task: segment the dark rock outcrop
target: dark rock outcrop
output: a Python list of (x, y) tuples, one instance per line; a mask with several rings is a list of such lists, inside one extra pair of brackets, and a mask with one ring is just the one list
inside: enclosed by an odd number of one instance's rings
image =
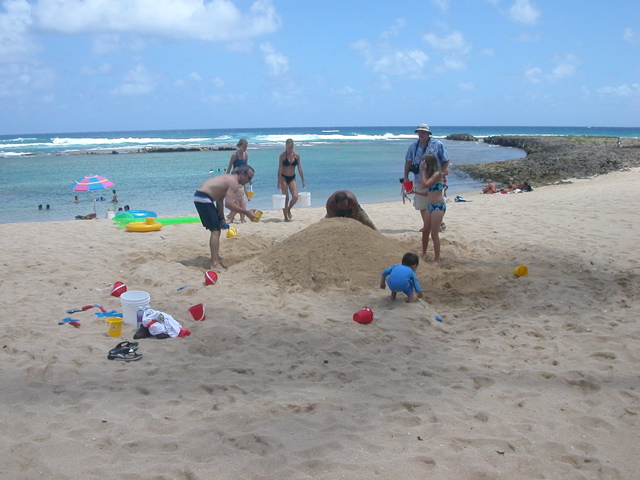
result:
[(622, 149), (617, 146), (618, 138), (608, 137), (555, 137), (496, 136), (484, 138), (485, 143), (522, 149), (527, 153), (527, 157), (511, 160), (471, 165), (460, 165), (451, 167), (466, 173), (476, 180), (485, 180), (489, 178), (500, 183), (508, 183), (511, 177), (517, 183), (527, 181), (535, 186), (554, 183), (571, 178), (592, 176), (626, 168), (640, 166), (640, 151), (636, 148), (640, 143), (638, 139), (624, 139)]
[(464, 133), (459, 133), (461, 134), (451, 134), (445, 137), (446, 140), (463, 141), (471, 141), (475, 142), (478, 141), (477, 138), (472, 135)]

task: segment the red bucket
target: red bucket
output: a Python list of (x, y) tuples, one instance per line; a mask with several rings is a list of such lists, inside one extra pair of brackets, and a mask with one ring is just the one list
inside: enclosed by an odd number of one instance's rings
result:
[(188, 309), (190, 313), (195, 321), (204, 321), (206, 318), (205, 312), (205, 308), (204, 304), (199, 304), (193, 306)]
[(207, 285), (215, 285), (218, 280), (218, 276), (216, 272), (212, 271), (207, 271), (204, 275), (204, 284)]
[(373, 318), (373, 314), (372, 310), (368, 307), (364, 307), (359, 311), (353, 314), (353, 320), (359, 323), (363, 324), (367, 324), (372, 322)]
[(120, 297), (121, 294), (126, 292), (127, 288), (125, 284), (121, 282), (118, 281), (113, 284), (111, 292), (111, 295), (115, 297)]
[(413, 181), (407, 181), (402, 184), (406, 192), (409, 192), (413, 190)]

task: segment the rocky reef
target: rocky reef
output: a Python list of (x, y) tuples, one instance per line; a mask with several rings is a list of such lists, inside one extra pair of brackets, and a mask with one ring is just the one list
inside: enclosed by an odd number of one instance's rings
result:
[(452, 168), (464, 172), (476, 180), (492, 179), (492, 181), (507, 184), (511, 178), (517, 183), (528, 181), (531, 185), (536, 186), (560, 182), (572, 178), (588, 177), (632, 167), (640, 167), (640, 139), (630, 138), (574, 136), (494, 136), (485, 138), (485, 143), (522, 149), (527, 153), (526, 157), (506, 161), (467, 165), (452, 166)]
[(461, 141), (470, 141), (474, 142), (478, 141), (478, 139), (472, 135), (464, 133), (458, 133), (456, 134), (451, 134), (445, 137), (446, 140)]

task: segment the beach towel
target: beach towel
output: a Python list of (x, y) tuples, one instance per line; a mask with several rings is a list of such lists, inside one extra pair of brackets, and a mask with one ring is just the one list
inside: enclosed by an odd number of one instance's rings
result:
[(149, 308), (144, 311), (142, 322), (143, 326), (146, 327), (151, 335), (156, 335), (164, 333), (168, 335), (172, 338), (178, 337), (180, 335), (182, 328), (179, 322), (175, 320), (172, 316), (166, 313), (158, 311)]

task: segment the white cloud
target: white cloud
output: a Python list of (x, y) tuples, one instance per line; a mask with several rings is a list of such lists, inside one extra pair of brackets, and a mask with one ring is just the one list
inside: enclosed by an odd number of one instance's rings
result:
[(91, 66), (86, 65), (81, 67), (80, 72), (83, 75), (91, 76), (96, 75), (101, 75), (99, 74), (105, 75), (111, 73), (113, 66), (109, 63), (105, 63), (96, 68)]
[(281, 21), (270, 0), (256, 0), (246, 13), (239, 10), (231, 0), (94, 0), (41, 0), (32, 6), (33, 17), (38, 27), (42, 29), (65, 34), (130, 33), (138, 35), (186, 40), (192, 39), (215, 42), (230, 42), (255, 37), (276, 31), (280, 26)]
[(515, 41), (520, 42), (535, 42), (540, 40), (540, 35), (536, 33), (526, 32), (516, 37), (515, 36)]
[(601, 95), (627, 98), (632, 97), (640, 97), (640, 83), (635, 83), (631, 84), (625, 84), (615, 87), (604, 87), (597, 90)]
[(463, 34), (459, 31), (455, 31), (445, 37), (439, 37), (431, 32), (424, 35), (424, 39), (434, 48), (438, 50), (455, 51), (463, 53), (467, 53), (471, 49), (471, 44), (466, 41)]
[(391, 27), (387, 30), (382, 32), (380, 36), (383, 39), (388, 39), (399, 34), (400, 30), (401, 30), (405, 27), (406, 23), (407, 22), (403, 19), (397, 19), (395, 25)]
[(516, 0), (514, 4), (509, 9), (509, 17), (516, 22), (527, 24), (536, 24), (541, 14), (529, 0)]
[(464, 91), (471, 91), (475, 90), (475, 84), (472, 82), (459, 82), (458, 85), (459, 90)]
[(401, 76), (411, 78), (419, 78), (423, 76), (423, 71), (429, 59), (428, 55), (420, 49), (398, 49), (388, 42), (389, 38), (398, 35), (399, 31), (407, 25), (403, 19), (397, 19), (395, 24), (389, 29), (381, 33), (378, 41), (373, 42), (363, 39), (351, 43), (350, 47), (362, 55), (366, 66), (376, 73), (380, 74), (382, 83), (385, 89), (390, 89), (389, 76)]
[(446, 71), (452, 71), (452, 70), (456, 71), (463, 70), (467, 68), (467, 63), (462, 59), (456, 56), (445, 56), (443, 59), (443, 63), (435, 69), (439, 74)]
[(525, 75), (525, 80), (529, 83), (539, 83), (543, 80), (541, 79), (542, 75), (542, 70), (538, 67), (530, 67), (526, 69), (525, 68), (524, 77)]
[(263, 52), (265, 64), (267, 68), (269, 75), (276, 77), (288, 71), (289, 67), (288, 58), (275, 50), (275, 49), (269, 42), (261, 44), (259, 49)]
[(219, 77), (215, 76), (211, 81), (212, 85), (216, 88), (223, 88), (225, 85), (225, 83), (223, 79)]
[(623, 35), (624, 41), (633, 45), (640, 43), (640, 36), (631, 28), (626, 28), (623, 33)]
[(138, 36), (129, 41), (122, 40), (122, 36), (117, 34), (100, 34), (93, 37), (93, 45), (92, 52), (98, 54), (107, 54), (112, 52), (125, 51), (141, 51), (145, 44)]
[(112, 95), (129, 96), (140, 96), (145, 95), (155, 90), (155, 82), (152, 76), (143, 64), (138, 64), (125, 75), (123, 84), (111, 90)]
[(275, 91), (271, 92), (271, 99), (274, 104), (285, 107), (290, 106), (297, 105), (301, 100), (304, 101), (303, 96), (304, 91), (292, 82), (291, 82), (280, 91)]
[(371, 68), (374, 72), (390, 76), (406, 76), (413, 77), (421, 74), (424, 67), (429, 59), (428, 55), (419, 49), (409, 50), (395, 50), (387, 44), (373, 44), (365, 40), (361, 40), (351, 44), (351, 48), (361, 53), (365, 60), (365, 65)]
[(566, 78), (575, 74), (576, 66), (569, 63), (561, 63), (553, 69), (551, 73), (547, 77), (548, 79), (553, 80), (560, 80)]
[(34, 42), (28, 32), (32, 23), (31, 18), (31, 8), (29, 4), (26, 0), (8, 0), (3, 3), (5, 12), (0, 14), (0, 63), (8, 63), (20, 61), (24, 61), (38, 50), (38, 46)]
[(435, 6), (441, 10), (445, 11), (446, 10), (449, 8), (449, 0), (431, 0), (431, 1), (434, 5)]
[(455, 31), (450, 34), (443, 37), (440, 37), (432, 33), (428, 33), (423, 36), (424, 40), (428, 42), (432, 48), (442, 51), (451, 52), (443, 58), (443, 63), (434, 70), (439, 73), (452, 70), (462, 70), (467, 68), (466, 58), (468, 53), (471, 49), (471, 44), (465, 40), (464, 36), (460, 31)]
[(525, 80), (529, 83), (540, 83), (544, 81), (554, 82), (563, 80), (576, 74), (577, 67), (580, 62), (578, 56), (567, 54), (557, 60), (557, 64), (550, 72), (546, 73), (539, 67), (527, 67), (524, 72)]
[(354, 104), (362, 101), (362, 95), (358, 91), (353, 88), (349, 86), (345, 86), (338, 89), (332, 89), (331, 92), (333, 95), (340, 98), (338, 101), (342, 102), (343, 101), (349, 104)]
[(568, 54), (563, 57), (558, 61), (558, 65), (546, 76), (548, 80), (555, 81), (562, 80), (575, 74), (576, 72), (576, 68), (579, 63), (579, 59), (574, 55)]
[(55, 75), (53, 71), (47, 68), (38, 65), (24, 64), (9, 64), (0, 71), (0, 96), (8, 96), (27, 95), (32, 93), (37, 90), (47, 89), (54, 83)]
[(428, 60), (428, 55), (417, 49), (412, 50), (399, 50), (383, 56), (369, 62), (373, 66), (373, 70), (379, 73), (394, 74), (399, 75), (416, 74), (420, 73)]

